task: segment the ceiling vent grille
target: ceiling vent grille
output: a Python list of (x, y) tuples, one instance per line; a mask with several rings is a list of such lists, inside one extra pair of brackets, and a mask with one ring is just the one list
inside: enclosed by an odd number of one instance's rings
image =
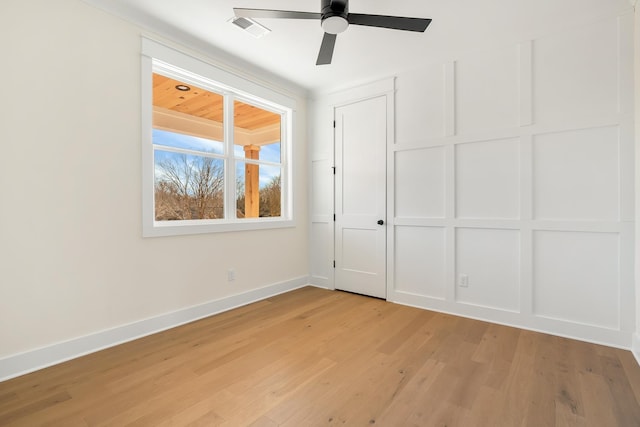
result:
[(262, 25), (253, 20), (249, 18), (237, 17), (233, 17), (228, 21), (247, 32), (256, 38), (260, 38), (264, 36), (270, 32), (270, 30)]

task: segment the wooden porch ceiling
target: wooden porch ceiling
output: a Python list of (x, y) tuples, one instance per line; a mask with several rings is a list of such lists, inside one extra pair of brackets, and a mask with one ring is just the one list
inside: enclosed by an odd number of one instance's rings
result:
[[(223, 95), (203, 89), (191, 84), (186, 84), (191, 88), (187, 92), (176, 89), (176, 85), (185, 85), (185, 83), (154, 73), (153, 78), (153, 102), (154, 106), (219, 123), (223, 123)], [(251, 131), (260, 130), (280, 123), (280, 115), (236, 100), (234, 106), (234, 123), (236, 127)]]

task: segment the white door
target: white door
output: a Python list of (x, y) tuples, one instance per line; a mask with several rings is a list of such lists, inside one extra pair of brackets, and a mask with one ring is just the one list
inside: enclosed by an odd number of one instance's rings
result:
[(336, 258), (335, 275), (335, 288), (381, 298), (386, 298), (386, 220), (385, 216), (386, 204), (386, 155), (387, 133), (387, 96), (380, 96), (335, 108), (335, 148), (336, 182), (335, 254)]

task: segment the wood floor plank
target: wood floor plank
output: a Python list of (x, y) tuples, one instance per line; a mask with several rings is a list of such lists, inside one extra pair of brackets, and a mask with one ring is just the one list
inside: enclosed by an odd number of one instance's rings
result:
[(589, 372), (580, 372), (580, 387), (582, 391), (585, 414), (585, 425), (596, 427), (601, 426), (615, 426), (617, 422), (614, 412), (613, 406), (600, 404), (610, 399), (609, 387), (605, 379), (600, 375)]
[(61, 392), (32, 402), (27, 402), (22, 406), (17, 407), (0, 414), (0, 425), (7, 425), (17, 420), (19, 420), (28, 416), (38, 416), (47, 409), (60, 403), (71, 399), (71, 396), (65, 392)]
[(638, 362), (635, 358), (632, 352), (615, 349), (609, 349), (614, 352), (621, 364), (628, 379), (629, 384), (632, 389), (635, 396), (640, 396), (640, 370), (637, 369), (638, 365)]
[(163, 332), (14, 379), (0, 383), (0, 426), (189, 426), (252, 427), (342, 425), (503, 427), (526, 426), (640, 426), (640, 368), (630, 352), (399, 305), (357, 295), (307, 287)]
[(611, 396), (616, 409), (614, 413), (618, 421), (619, 425), (633, 425), (640, 426), (640, 408), (638, 404), (638, 398), (634, 395), (632, 387), (630, 386), (626, 375), (618, 358), (614, 356), (601, 356), (604, 376), (608, 383)]

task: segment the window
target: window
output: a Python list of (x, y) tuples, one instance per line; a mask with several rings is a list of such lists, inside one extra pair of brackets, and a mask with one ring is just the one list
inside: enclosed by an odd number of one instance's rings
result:
[(186, 234), (292, 226), (291, 145), (294, 101), (264, 87), (147, 39), (143, 39), (142, 75), (143, 87), (142, 99), (143, 117), (143, 235), (148, 236)]

